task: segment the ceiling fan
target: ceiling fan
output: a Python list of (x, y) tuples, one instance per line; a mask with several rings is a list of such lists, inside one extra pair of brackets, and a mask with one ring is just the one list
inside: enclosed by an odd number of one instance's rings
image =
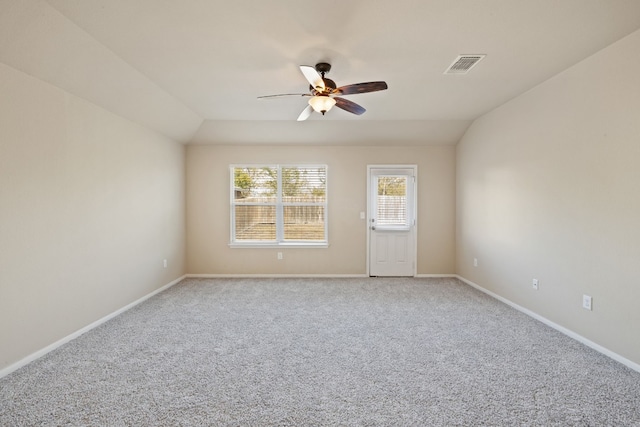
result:
[(258, 97), (260, 99), (265, 99), (289, 96), (295, 96), (310, 97), (308, 106), (302, 111), (297, 120), (300, 121), (306, 120), (314, 110), (323, 115), (334, 106), (354, 114), (359, 115), (363, 114), (366, 110), (361, 106), (351, 101), (341, 97), (338, 95), (348, 95), (378, 91), (387, 89), (388, 87), (385, 81), (366, 82), (353, 84), (337, 87), (334, 81), (325, 77), (325, 73), (329, 72), (331, 68), (330, 64), (324, 62), (320, 62), (314, 67), (301, 64), (300, 69), (304, 76), (310, 84), (310, 92), (297, 94), (282, 94), (262, 96)]

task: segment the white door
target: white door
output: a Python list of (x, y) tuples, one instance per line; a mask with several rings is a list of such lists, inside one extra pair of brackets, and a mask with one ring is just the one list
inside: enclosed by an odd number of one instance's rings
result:
[(368, 204), (369, 254), (369, 276), (416, 276), (416, 184), (417, 166), (369, 166)]

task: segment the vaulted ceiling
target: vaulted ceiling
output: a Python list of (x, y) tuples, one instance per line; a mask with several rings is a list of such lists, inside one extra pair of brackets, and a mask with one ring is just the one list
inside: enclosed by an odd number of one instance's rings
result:
[[(330, 0), (319, 2), (300, 0), (178, 0), (0, 0), (0, 62), (25, 72), (181, 142), (215, 144), (392, 144), (396, 145), (455, 144), (474, 119), (640, 28), (640, 0)], [(339, 85), (376, 80), (387, 81), (389, 90), (348, 96), (368, 111), (359, 117), (334, 107), (324, 116), (316, 114), (303, 123), (295, 120), (306, 105), (306, 98), (298, 97), (258, 100), (259, 95), (308, 92), (308, 85), (298, 67), (322, 61), (333, 64), (328, 76)], [(487, 54), (467, 75), (444, 75), (445, 70), (459, 54)]]

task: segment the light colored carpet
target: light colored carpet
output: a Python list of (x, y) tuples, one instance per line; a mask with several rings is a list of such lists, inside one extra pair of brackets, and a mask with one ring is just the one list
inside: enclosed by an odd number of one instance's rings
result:
[(640, 373), (633, 371), (454, 279), (370, 279), (188, 279), (0, 380), (0, 426), (62, 425), (247, 426), (392, 426), (399, 425), (440, 426), (477, 425), (640, 426)]

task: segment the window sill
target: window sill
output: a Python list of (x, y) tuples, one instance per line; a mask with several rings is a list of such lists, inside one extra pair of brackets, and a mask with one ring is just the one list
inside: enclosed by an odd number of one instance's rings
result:
[(328, 242), (296, 242), (276, 243), (270, 242), (266, 243), (254, 242), (241, 243), (237, 242), (229, 243), (229, 247), (233, 249), (240, 248), (264, 248), (268, 249), (279, 248), (328, 248), (329, 246)]

